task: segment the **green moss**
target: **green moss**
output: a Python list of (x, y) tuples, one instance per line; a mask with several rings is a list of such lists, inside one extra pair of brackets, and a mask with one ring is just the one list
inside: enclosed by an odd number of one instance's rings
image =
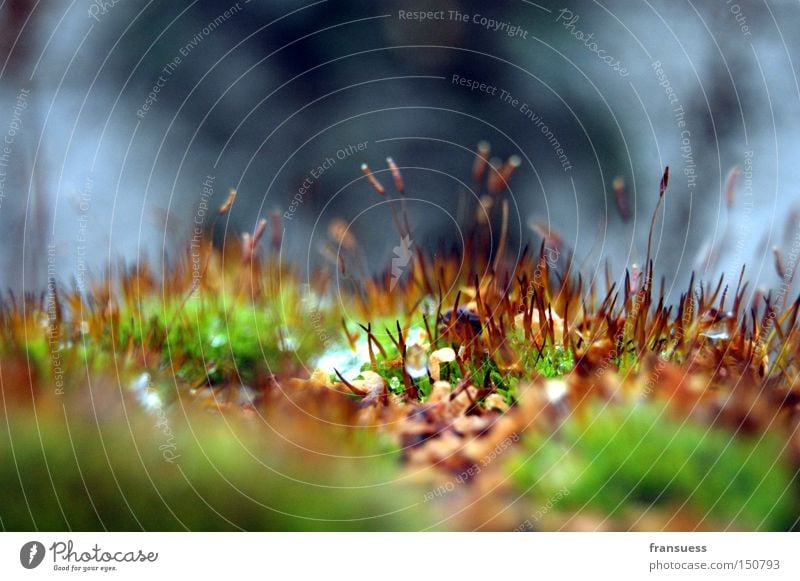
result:
[(572, 351), (563, 347), (555, 346), (546, 346), (542, 351), (542, 356), (534, 360), (534, 367), (537, 373), (545, 377), (550, 378), (560, 377), (570, 372), (574, 366), (574, 355)]
[(514, 330), (509, 333), (508, 340), (515, 352), (519, 355), (524, 374), (529, 377), (534, 373), (549, 378), (554, 378), (563, 376), (570, 372), (575, 364), (572, 350), (559, 345), (544, 345), (540, 350), (529, 341), (525, 339), (522, 331)]
[(177, 372), (182, 379), (192, 383), (207, 376), (211, 384), (242, 380), (249, 381), (256, 375), (281, 369), (284, 362), (291, 359), (307, 361), (322, 350), (326, 338), (336, 336), (331, 323), (320, 319), (311, 328), (302, 321), (300, 308), (291, 314), (278, 302), (257, 306), (239, 303), (221, 298), (212, 299), (206, 298), (201, 301), (189, 300), (178, 313), (177, 307), (163, 310), (161, 317), (151, 320), (146, 329), (134, 335), (141, 341), (142, 337), (159, 336), (166, 320), (169, 331), (165, 335), (162, 364), (167, 365), (171, 361), (182, 362)]
[(782, 444), (770, 435), (755, 439), (733, 434), (718, 428), (707, 428), (689, 422), (681, 423), (672, 420), (656, 406), (650, 404), (633, 407), (597, 408), (584, 417), (570, 416), (556, 435), (535, 434), (525, 438), (524, 453), (515, 458), (508, 468), (514, 472), (516, 484), (539, 502), (565, 489), (570, 493), (558, 504), (561, 510), (588, 508), (613, 516), (635, 504), (641, 507), (656, 506), (678, 507), (684, 503), (699, 518), (707, 518), (720, 525), (762, 530), (785, 530), (791, 528), (799, 516), (793, 475), (780, 453)]
[[(6, 530), (238, 530), (314, 531), (319, 530), (417, 530), (433, 522), (414, 506), (419, 494), (397, 482), (398, 451), (389, 447), (384, 439), (367, 430), (347, 438), (334, 431), (328, 441), (341, 443), (338, 457), (302, 451), (277, 437), (208, 419), (194, 417), (190, 428), (182, 413), (146, 416), (131, 409), (127, 421), (97, 425), (72, 421), (68, 427), (63, 416), (17, 417), (2, 430), (13, 434), (13, 440), (0, 439), (0, 463), (9, 468), (0, 472), (0, 520)], [(205, 436), (197, 440), (196, 431)]]

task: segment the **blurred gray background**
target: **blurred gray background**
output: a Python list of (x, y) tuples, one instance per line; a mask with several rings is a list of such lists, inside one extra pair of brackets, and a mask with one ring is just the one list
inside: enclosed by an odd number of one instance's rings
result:
[[(249, 230), (270, 212), (287, 213), (284, 256), (302, 267), (319, 261), (331, 218), (344, 218), (365, 250), (368, 271), (388, 269), (398, 240), (387, 206), (361, 177), (361, 162), (383, 171), (389, 155), (405, 170), (414, 243), (431, 247), (460, 245), (474, 214), (458, 204), (468, 192), (475, 143), (485, 138), (498, 158), (519, 155), (524, 160), (511, 182), (511, 253), (540, 238), (527, 226), (532, 219), (549, 224), (576, 253), (589, 275), (608, 258), (618, 273), (644, 259), (648, 230), (664, 165), (673, 172), (656, 238), (657, 268), (671, 284), (684, 288), (693, 269), (704, 280), (725, 272), (735, 278), (742, 263), (763, 283), (776, 283), (771, 248), (779, 245), (790, 267), (797, 221), (793, 211), (800, 181), (800, 89), (795, 65), (800, 56), (800, 7), (797, 2), (574, 1), (566, 3), (516, 1), (265, 2), (147, 2), (140, 0), (49, 2), (13, 0), (2, 3), (0, 131), (6, 138), (0, 202), (0, 221), (6, 241), (0, 254), (0, 288), (41, 289), (49, 272), (64, 280), (100, 273), (110, 262), (148, 258), (158, 264), (188, 243), (196, 218), (209, 228), (211, 217), (202, 213), (203, 183), (213, 176), (212, 209), (222, 203), (230, 187), (240, 192), (232, 213), (218, 228), (220, 237)], [(624, 178), (629, 219), (619, 213), (611, 185), (616, 177)], [(296, 206), (291, 203), (306, 178), (329, 157), (336, 161), (311, 183)], [(734, 165), (742, 170), (731, 206), (726, 203), (725, 178)], [(453, 74), (499, 88), (493, 95), (452, 83)], [(338, 160), (335, 152), (364, 141), (365, 149)], [(438, 10), (437, 20), (419, 21), (407, 13)], [(523, 103), (542, 121), (537, 125), (520, 110)], [(519, 101), (514, 104), (499, 98), (502, 89)], [(559, 160), (552, 139), (565, 151)]]

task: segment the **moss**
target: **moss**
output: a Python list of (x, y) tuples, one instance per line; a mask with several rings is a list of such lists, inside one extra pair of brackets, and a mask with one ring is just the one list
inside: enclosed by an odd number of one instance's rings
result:
[[(390, 397), (360, 399), (354, 392), (331, 404), (329, 386), (301, 382), (315, 366), (352, 376), (374, 367), (394, 395), (405, 395), (404, 364), (416, 366), (418, 396), (424, 403), (432, 389), (419, 349), (400, 354), (398, 320), (406, 343), (431, 343), (427, 352), (451, 346), (459, 361), (440, 365), (440, 377), (455, 385), (468, 379), (479, 399), (494, 391), (512, 405), (520, 399), (519, 383), (564, 376), (556, 385), (581, 396), (580, 408), (569, 396), (535, 417), (523, 399), (502, 418), (492, 411), (490, 431), (507, 419), (532, 430), (514, 467), (518, 484), (539, 507), (565, 490), (559, 506), (568, 511), (587, 506), (610, 516), (649, 506), (688, 506), (699, 519), (749, 528), (781, 529), (793, 526), (798, 499), (788, 459), (777, 457), (780, 441), (789, 441), (800, 458), (792, 421), (775, 422), (776, 415), (789, 413), (791, 391), (800, 370), (790, 355), (800, 350), (800, 334), (796, 333), (800, 300), (780, 313), (770, 293), (751, 308), (746, 286), (690, 286), (674, 306), (652, 286), (656, 275), (648, 253), (645, 271), (626, 276), (624, 288), (613, 283), (609, 267), (605, 283), (582, 278), (568, 259), (559, 273), (543, 243), (538, 256), (526, 252), (512, 265), (504, 238), (495, 248), (492, 212), (504, 221), (496, 232), (508, 232), (502, 188), (487, 220), (474, 226), (461, 253), (412, 253), (405, 284), (393, 288), (390, 272), (356, 281), (352, 289), (332, 289), (332, 272), (310, 273), (304, 285), (297, 270), (280, 262), (280, 214), (273, 217), (270, 255), (257, 245), (268, 221), (223, 250), (204, 245), (202, 285), (198, 296), (188, 296), (197, 274), (184, 258), (167, 265), (159, 279), (143, 264), (108, 275), (84, 295), (63, 293), (53, 319), (40, 298), (10, 299), (0, 303), (0, 355), (4, 372), (4, 401), (43, 408), (41, 421), (13, 416), (13, 442), (0, 442), (0, 460), (21, 470), (0, 475), (0, 523), (21, 528), (206, 528), (313, 529), (334, 521), (344, 528), (413, 528), (416, 515), (349, 525), (335, 519), (403, 506), (394, 487), (373, 495), (370, 485), (349, 494), (362, 476), (376, 474), (390, 482), (411, 447), (431, 445), (435, 457), (438, 434), (467, 438), (485, 435), (481, 422), (462, 422), (480, 427), (479, 435), (416, 422), (453, 421), (446, 403), (417, 414), (419, 401)], [(81, 414), (103, 412), (105, 398), (130, 395), (118, 386), (137, 376), (138, 396), (145, 409), (176, 403), (227, 417), (178, 434), (183, 458), (178, 471), (157, 453), (159, 444), (142, 408), (102, 426)], [(264, 426), (238, 439), (224, 431), (229, 415), (237, 421), (284, 411), (276, 397), (314, 397), (302, 419), (328, 413), (351, 428), (330, 432), (327, 422), (300, 423), (303, 434), (321, 431), (325, 440), (344, 444), (331, 452), (336, 462), (289, 447)], [(644, 390), (655, 400), (694, 405), (694, 418), (717, 418), (719, 395), (748, 410), (749, 430), (765, 437), (756, 441), (734, 432), (740, 420), (735, 412), (719, 420), (728, 430), (677, 423), (651, 404), (627, 409), (618, 402)], [(42, 320), (56, 324), (65, 393), (53, 389), (53, 354)], [(64, 393), (76, 418), (72, 434), (43, 410), (62, 409)], [(347, 337), (342, 337), (343, 313), (364, 323), (379, 343), (371, 362), (366, 354), (367, 334), (346, 318)], [(358, 273), (356, 240), (347, 240), (353, 251), (338, 256), (336, 267)], [(384, 433), (359, 428), (366, 416), (405, 418), (382, 426)], [(687, 390), (689, 372), (709, 381), (704, 393)], [(541, 431), (566, 412), (574, 413), (551, 435)], [(434, 313), (456, 309), (449, 325), (437, 325)], [(196, 386), (205, 383), (221, 387), (221, 402)], [(389, 435), (404, 443), (405, 455), (384, 446)], [(321, 483), (349, 491), (342, 495), (303, 483)], [(62, 513), (61, 490), (77, 499)], [(543, 242), (555, 243), (561, 237), (540, 232)], [(767, 336), (760, 336), (767, 319), (775, 326)], [(486, 414), (481, 406), (469, 406), (470, 415)], [(708, 330), (727, 329), (709, 342)], [(381, 459), (352, 463), (360, 454)], [(659, 356), (659, 373), (646, 372)], [(24, 489), (35, 502), (20, 504)], [(334, 243), (341, 228), (328, 229)], [(665, 170), (659, 201), (667, 187)]]
[[(181, 414), (167, 414), (171, 435), (166, 437), (157, 417), (132, 419), (124, 431), (112, 424), (99, 428), (73, 421), (67, 426), (63, 417), (40, 415), (38, 425), (31, 418), (19, 417), (6, 426), (15, 437), (0, 441), (0, 463), (10, 468), (0, 473), (0, 517), (6, 530), (217, 530), (411, 530), (431, 524), (421, 511), (415, 509), (407, 487), (388, 483), (396, 480), (397, 451), (389, 448), (383, 438), (368, 434), (346, 439), (331, 433), (331, 439), (339, 438), (341, 458), (305, 452), (287, 445), (278, 437), (263, 437), (240, 427), (196, 420), (191, 429), (181, 422)], [(175, 460), (169, 462), (163, 452), (169, 447)], [(195, 429), (205, 434), (201, 441), (191, 434)]]
[(799, 515), (793, 476), (780, 454), (781, 443), (769, 434), (759, 439), (736, 437), (722, 429), (672, 420), (664, 410), (652, 404), (631, 407), (596, 408), (585, 416), (572, 415), (555, 434), (535, 434), (526, 438), (523, 451), (510, 465), (517, 486), (539, 501), (566, 489), (569, 493), (558, 506), (559, 510), (595, 509), (610, 517), (626, 511), (632, 506), (649, 507), (686, 505), (699, 519), (706, 519), (723, 527), (729, 526), (758, 530), (788, 530)]
[(572, 351), (563, 347), (557, 346), (547, 346), (542, 351), (542, 356), (535, 360), (534, 367), (537, 373), (548, 378), (556, 378), (565, 375), (571, 371), (574, 366), (574, 355)]

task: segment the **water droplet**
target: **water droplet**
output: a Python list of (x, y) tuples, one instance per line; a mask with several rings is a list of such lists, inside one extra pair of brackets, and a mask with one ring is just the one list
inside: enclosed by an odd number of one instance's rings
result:
[(410, 346), (417, 345), (423, 345), (427, 340), (427, 333), (424, 328), (416, 327), (411, 327), (406, 335), (406, 344)]
[(336, 347), (329, 350), (325, 353), (313, 364), (318, 368), (329, 374), (334, 373), (334, 370), (338, 370), (345, 379), (349, 381), (353, 380), (361, 373), (361, 369), (365, 363), (369, 361), (368, 347), (366, 341), (357, 342), (355, 352), (348, 347)]
[(728, 333), (725, 329), (710, 329), (700, 334), (714, 342), (728, 340), (730, 337)]
[(426, 376), (428, 372), (427, 361), (428, 363), (428, 357), (426, 352), (419, 344), (413, 344), (407, 348), (405, 360), (405, 369), (409, 376), (415, 379)]
[(280, 334), (279, 345), (279, 349), (282, 351), (294, 351), (298, 348), (299, 344), (297, 340), (289, 331), (286, 327), (283, 327)]
[(151, 377), (149, 373), (143, 371), (129, 386), (130, 389), (138, 394), (145, 392), (149, 387), (151, 383)]
[(545, 387), (545, 391), (548, 399), (551, 403), (555, 403), (563, 399), (567, 392), (567, 386), (565, 382), (561, 381), (548, 381)]
[(161, 399), (157, 393), (153, 392), (147, 392), (141, 399), (142, 404), (145, 409), (150, 410), (155, 410), (161, 408), (162, 404)]
[(434, 315), (437, 311), (437, 302), (433, 298), (429, 296), (425, 296), (422, 300), (420, 304), (420, 311), (424, 314), (429, 316)]

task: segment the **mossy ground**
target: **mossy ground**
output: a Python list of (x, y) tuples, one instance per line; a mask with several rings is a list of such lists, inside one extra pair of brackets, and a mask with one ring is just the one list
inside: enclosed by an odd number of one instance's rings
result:
[[(537, 253), (526, 250), (514, 261), (506, 258), (504, 238), (488, 256), (485, 230), (477, 226), (460, 255), (416, 253), (401, 285), (387, 275), (364, 279), (354, 292), (331, 288), (332, 274), (323, 268), (302, 281), (293, 268), (277, 262), (280, 237), (272, 233), (269, 252), (259, 248), (265, 225), (219, 251), (208, 241), (201, 245), (199, 287), (192, 255), (177, 258), (157, 277), (144, 264), (108, 273), (85, 293), (53, 283), (42, 296), (6, 297), (0, 315), (0, 366), (6, 438), (0, 441), (2, 464), (0, 518), (7, 529), (389, 529), (748, 529), (787, 530), (799, 527), (797, 469), (800, 465), (797, 302), (784, 309), (768, 296), (749, 296), (742, 278), (734, 286), (692, 282), (672, 307), (655, 291), (653, 262), (619, 282), (583, 281), (569, 260), (550, 264), (546, 237)], [(478, 184), (504, 216), (503, 182)]]

